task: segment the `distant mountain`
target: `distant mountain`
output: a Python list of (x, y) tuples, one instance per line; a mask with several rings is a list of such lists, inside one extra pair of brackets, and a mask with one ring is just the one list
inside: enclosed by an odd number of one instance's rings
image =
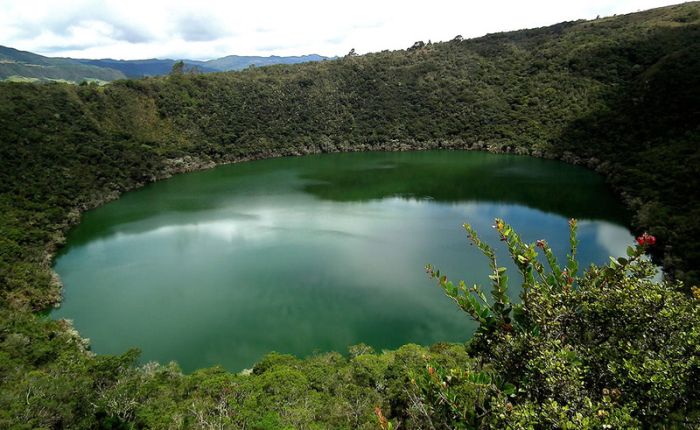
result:
[(212, 60), (207, 61), (203, 63), (206, 67), (222, 71), (241, 70), (253, 66), (257, 67), (278, 64), (293, 64), (326, 60), (332, 58), (322, 56), (316, 54), (284, 57), (276, 56), (263, 57), (261, 56), (244, 56), (232, 55)]
[(277, 64), (294, 64), (307, 62), (322, 61), (330, 58), (314, 54), (309, 55), (283, 57), (279, 56), (244, 56), (232, 55), (207, 61), (162, 59), (128, 60), (100, 59), (77, 59), (81, 63), (90, 65), (115, 69), (120, 71), (130, 78), (163, 75), (170, 73), (173, 65), (178, 61), (183, 61), (187, 70), (194, 70), (204, 73), (241, 70), (253, 66), (265, 66)]
[[(148, 76), (155, 76), (169, 74), (173, 66), (178, 60), (168, 59), (121, 60), (107, 59), (76, 59), (82, 64), (109, 68), (118, 70), (129, 78), (138, 78)], [(216, 72), (221, 70), (205, 66), (206, 62), (183, 60), (186, 70), (195, 70), (204, 73)]]
[(207, 61), (163, 59), (126, 60), (104, 59), (81, 59), (48, 57), (7, 47), (0, 46), (0, 80), (33, 81), (66, 81), (76, 83), (87, 81), (111, 81), (119, 79), (164, 75), (170, 73), (174, 64), (179, 61), (184, 61), (186, 71), (196, 71), (203, 73), (240, 70), (253, 66), (265, 66), (277, 64), (293, 64), (326, 60), (331, 58), (314, 54), (308, 55), (283, 57), (279, 56), (244, 56), (232, 55)]
[(72, 59), (46, 57), (36, 54), (7, 47), (0, 46), (0, 80), (37, 81), (64, 81), (77, 83), (85, 81), (110, 81), (126, 78), (125, 74), (117, 70), (85, 64)]

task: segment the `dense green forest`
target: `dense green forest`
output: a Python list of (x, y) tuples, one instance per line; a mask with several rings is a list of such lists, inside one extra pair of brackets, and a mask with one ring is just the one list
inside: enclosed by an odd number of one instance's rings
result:
[[(205, 75), (174, 72), (165, 77), (118, 81), (102, 87), (94, 85), (0, 83), (0, 428), (386, 428), (581, 428), (698, 425), (700, 322), (697, 285), (700, 278), (700, 183), (700, 3), (694, 2), (629, 15), (558, 24), (554, 26), (440, 43), (418, 42), (408, 49), (298, 65), (284, 65)], [(442, 288), (483, 326), (466, 345), (405, 346), (396, 351), (377, 353), (359, 344), (346, 355), (331, 353), (302, 359), (276, 354), (268, 355), (248, 374), (232, 374), (214, 367), (183, 376), (175, 364), (135, 366), (135, 351), (117, 357), (93, 355), (69, 324), (40, 316), (60, 300), (60, 284), (51, 270), (51, 259), (69, 227), (79, 221), (81, 212), (118, 197), (121, 193), (176, 173), (258, 158), (336, 151), (401, 150), (430, 148), (487, 150), (554, 158), (595, 169), (606, 177), (634, 214), (631, 227), (654, 235), (654, 245), (645, 240), (624, 259), (578, 275), (572, 262), (565, 272), (554, 263), (546, 274), (531, 255), (537, 248), (547, 257), (547, 245), (525, 246), (502, 224), (497, 224), (524, 278), (524, 302), (517, 306), (501, 302), (505, 285), (493, 285), (492, 309), (475, 308), (459, 288), (438, 276)], [(658, 284), (646, 279), (653, 269), (639, 259), (641, 251), (649, 251), (665, 269), (669, 280)]]

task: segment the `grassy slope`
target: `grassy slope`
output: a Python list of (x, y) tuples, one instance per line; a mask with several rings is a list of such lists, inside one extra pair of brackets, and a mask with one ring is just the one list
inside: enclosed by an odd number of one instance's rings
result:
[[(32, 348), (16, 357), (16, 370), (55, 366), (55, 348), (46, 346), (48, 358), (33, 349), (51, 340), (57, 325), (27, 321), (25, 311), (44, 309), (58, 300), (58, 289), (50, 270), (50, 256), (68, 226), (78, 220), (79, 211), (98, 205), (125, 191), (170, 174), (219, 163), (263, 157), (325, 151), (451, 147), (507, 151), (560, 158), (592, 167), (605, 174), (635, 210), (634, 226), (660, 236), (658, 251), (669, 269), (683, 279), (697, 283), (700, 254), (698, 243), (700, 204), (697, 198), (700, 130), (699, 62), (700, 4), (690, 4), (587, 22), (564, 23), (539, 29), (491, 35), (479, 39), (432, 44), (416, 50), (380, 53), (328, 62), (263, 68), (237, 73), (176, 76), (119, 82), (105, 87), (0, 83), (0, 298), (3, 309), (3, 348), (20, 341), (6, 334), (31, 324)], [(70, 347), (59, 356), (76, 354)]]
[(125, 78), (125, 75), (117, 70), (83, 64), (70, 59), (54, 58), (46, 57), (28, 52), (0, 46), (0, 80), (11, 78), (18, 80), (19, 78), (32, 79), (43, 81), (64, 81), (78, 83), (86, 80), (109, 81)]

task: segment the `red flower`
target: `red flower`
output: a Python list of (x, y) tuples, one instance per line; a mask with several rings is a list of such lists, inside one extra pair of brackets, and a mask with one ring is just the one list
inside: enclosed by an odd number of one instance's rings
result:
[(655, 245), (656, 241), (656, 239), (653, 235), (649, 235), (649, 234), (645, 232), (640, 236), (636, 238), (637, 243), (641, 246), (651, 246)]

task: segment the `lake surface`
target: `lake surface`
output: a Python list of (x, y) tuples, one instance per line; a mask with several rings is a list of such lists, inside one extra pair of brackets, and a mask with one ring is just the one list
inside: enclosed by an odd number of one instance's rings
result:
[[(395, 348), (406, 343), (464, 342), (476, 328), (423, 272), (426, 263), (434, 264), (452, 278), (489, 285), (487, 260), (468, 242), (461, 224), (469, 221), (498, 251), (501, 263), (508, 261), (505, 249), (491, 227), (494, 217), (506, 218), (528, 242), (545, 237), (563, 261), (568, 241), (567, 218), (578, 217), (581, 266), (608, 261), (608, 255), (621, 255), (634, 238), (625, 227), (626, 214), (599, 176), (583, 169), (557, 162), (519, 156), (457, 151), (334, 154), (266, 160), (218, 167), (211, 170), (181, 175), (126, 194), (119, 200), (84, 214), (82, 222), (69, 233), (67, 245), (58, 255), (54, 267), (65, 285), (63, 305), (51, 317), (72, 319), (82, 335), (89, 338), (96, 353), (121, 353), (133, 346), (142, 349), (142, 361), (178, 362), (185, 371), (218, 364), (236, 372), (250, 367), (270, 350), (304, 356), (318, 352), (347, 350), (347, 346), (363, 342), (379, 350)], [(512, 297), (517, 297), (519, 280), (511, 264)]]

